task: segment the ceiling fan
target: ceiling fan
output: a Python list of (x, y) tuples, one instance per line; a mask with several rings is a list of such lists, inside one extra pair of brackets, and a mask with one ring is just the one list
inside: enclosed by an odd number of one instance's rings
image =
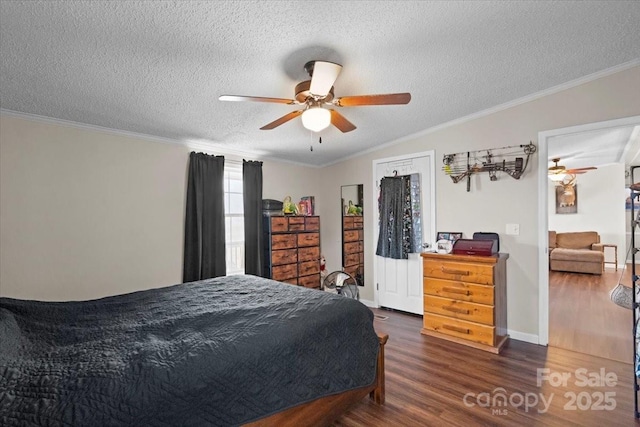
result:
[(583, 174), (590, 170), (595, 170), (598, 168), (593, 166), (581, 168), (568, 169), (564, 166), (559, 164), (561, 158), (553, 158), (554, 165), (548, 168), (548, 175), (551, 180), (560, 182), (564, 180), (565, 176), (572, 175)]
[(342, 68), (340, 64), (323, 61), (308, 61), (304, 67), (311, 78), (296, 85), (294, 99), (229, 95), (223, 95), (218, 98), (222, 101), (249, 101), (298, 105), (304, 108), (289, 113), (260, 128), (262, 130), (271, 130), (295, 118), (300, 116), (304, 127), (314, 132), (319, 132), (331, 124), (343, 132), (349, 132), (357, 128), (341, 114), (331, 107), (346, 107), (376, 105), (391, 105), (408, 104), (411, 99), (410, 93), (402, 93), (335, 97), (333, 86)]

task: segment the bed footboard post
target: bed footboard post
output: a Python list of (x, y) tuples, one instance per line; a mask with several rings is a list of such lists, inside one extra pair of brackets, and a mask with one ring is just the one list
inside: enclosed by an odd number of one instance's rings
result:
[(379, 349), (377, 361), (376, 376), (376, 386), (370, 393), (370, 398), (374, 400), (375, 403), (380, 405), (384, 404), (385, 400), (385, 379), (384, 356), (384, 347), (389, 337), (388, 334), (378, 334), (379, 344)]

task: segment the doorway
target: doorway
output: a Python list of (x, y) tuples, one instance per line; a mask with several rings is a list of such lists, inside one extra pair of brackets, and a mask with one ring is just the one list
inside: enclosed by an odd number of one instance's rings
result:
[[(640, 116), (625, 118), (547, 131), (539, 133), (539, 148), (540, 158), (538, 170), (539, 178), (538, 188), (539, 206), (539, 286), (539, 345), (549, 345), (550, 309), (551, 304), (550, 295), (549, 255), (548, 251), (549, 241), (548, 237), (549, 223), (549, 181), (547, 177), (547, 170), (550, 144), (561, 143), (563, 137), (576, 134), (609, 130), (618, 128), (640, 126)], [(580, 275), (580, 283), (587, 287), (592, 286), (601, 292), (605, 288), (611, 289), (618, 279), (615, 273), (622, 273), (622, 270), (611, 274), (607, 268), (604, 275), (593, 278)], [(553, 276), (554, 286), (560, 284), (565, 286), (565, 291), (573, 286), (569, 283), (577, 277), (568, 273), (559, 273), (559, 276)], [(628, 144), (626, 151), (621, 156), (621, 161), (626, 163), (634, 157), (634, 150), (637, 154), (638, 146), (632, 147)], [(618, 244), (618, 257), (624, 265), (627, 244), (625, 240)], [(575, 303), (576, 296), (569, 296), (565, 297), (573, 300), (572, 307), (588, 310), (587, 304), (592, 302)], [(621, 325), (629, 335), (632, 327), (630, 319), (627, 325)], [(623, 196), (619, 203), (620, 209), (624, 209)], [(603, 303), (602, 307), (609, 308), (618, 308), (611, 303), (611, 307)], [(565, 307), (566, 311), (563, 315), (568, 316), (571, 307)], [(560, 288), (554, 289), (553, 293), (557, 296)], [(592, 298), (594, 295), (582, 294)], [(576, 291), (574, 282), (572, 291)], [(585, 290), (578, 288), (578, 293)], [(620, 325), (615, 325), (614, 327), (619, 329)]]
[(375, 304), (379, 307), (384, 307), (422, 315), (423, 310), (422, 260), (419, 253), (435, 242), (435, 151), (429, 151), (401, 156), (373, 160), (373, 187), (374, 225), (374, 246), (377, 245), (380, 219), (378, 204), (380, 181), (385, 176), (417, 175), (417, 185), (419, 197), (418, 214), (413, 210), (414, 218), (419, 222), (422, 245), (415, 252), (408, 255), (408, 259), (397, 259), (385, 258), (374, 255), (373, 277), (375, 285), (374, 292)]

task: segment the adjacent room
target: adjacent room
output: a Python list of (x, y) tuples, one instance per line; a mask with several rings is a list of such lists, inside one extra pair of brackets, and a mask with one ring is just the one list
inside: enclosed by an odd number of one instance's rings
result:
[(550, 298), (549, 345), (611, 359), (633, 363), (633, 346), (626, 327), (633, 320), (631, 310), (611, 303), (610, 293), (620, 285), (629, 287), (631, 283), (631, 218), (630, 203), (623, 201), (630, 196), (625, 174), (636, 160), (637, 151), (629, 148), (635, 141), (640, 129), (631, 125), (589, 131), (568, 133), (549, 139), (548, 154), (550, 159), (548, 196), (550, 265), (549, 280)]
[(627, 426), (638, 422), (639, 347), (637, 291), (640, 203), (640, 1), (545, 2), (299, 1), (0, 1), (0, 425), (256, 425), (287, 426), (542, 425)]

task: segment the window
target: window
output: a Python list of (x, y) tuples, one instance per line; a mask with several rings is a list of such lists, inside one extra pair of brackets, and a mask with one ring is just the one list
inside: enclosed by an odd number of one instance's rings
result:
[(237, 164), (229, 164), (225, 161), (224, 184), (225, 206), (225, 230), (226, 252), (226, 265), (227, 275), (244, 274), (244, 226), (243, 193), (242, 166)]

